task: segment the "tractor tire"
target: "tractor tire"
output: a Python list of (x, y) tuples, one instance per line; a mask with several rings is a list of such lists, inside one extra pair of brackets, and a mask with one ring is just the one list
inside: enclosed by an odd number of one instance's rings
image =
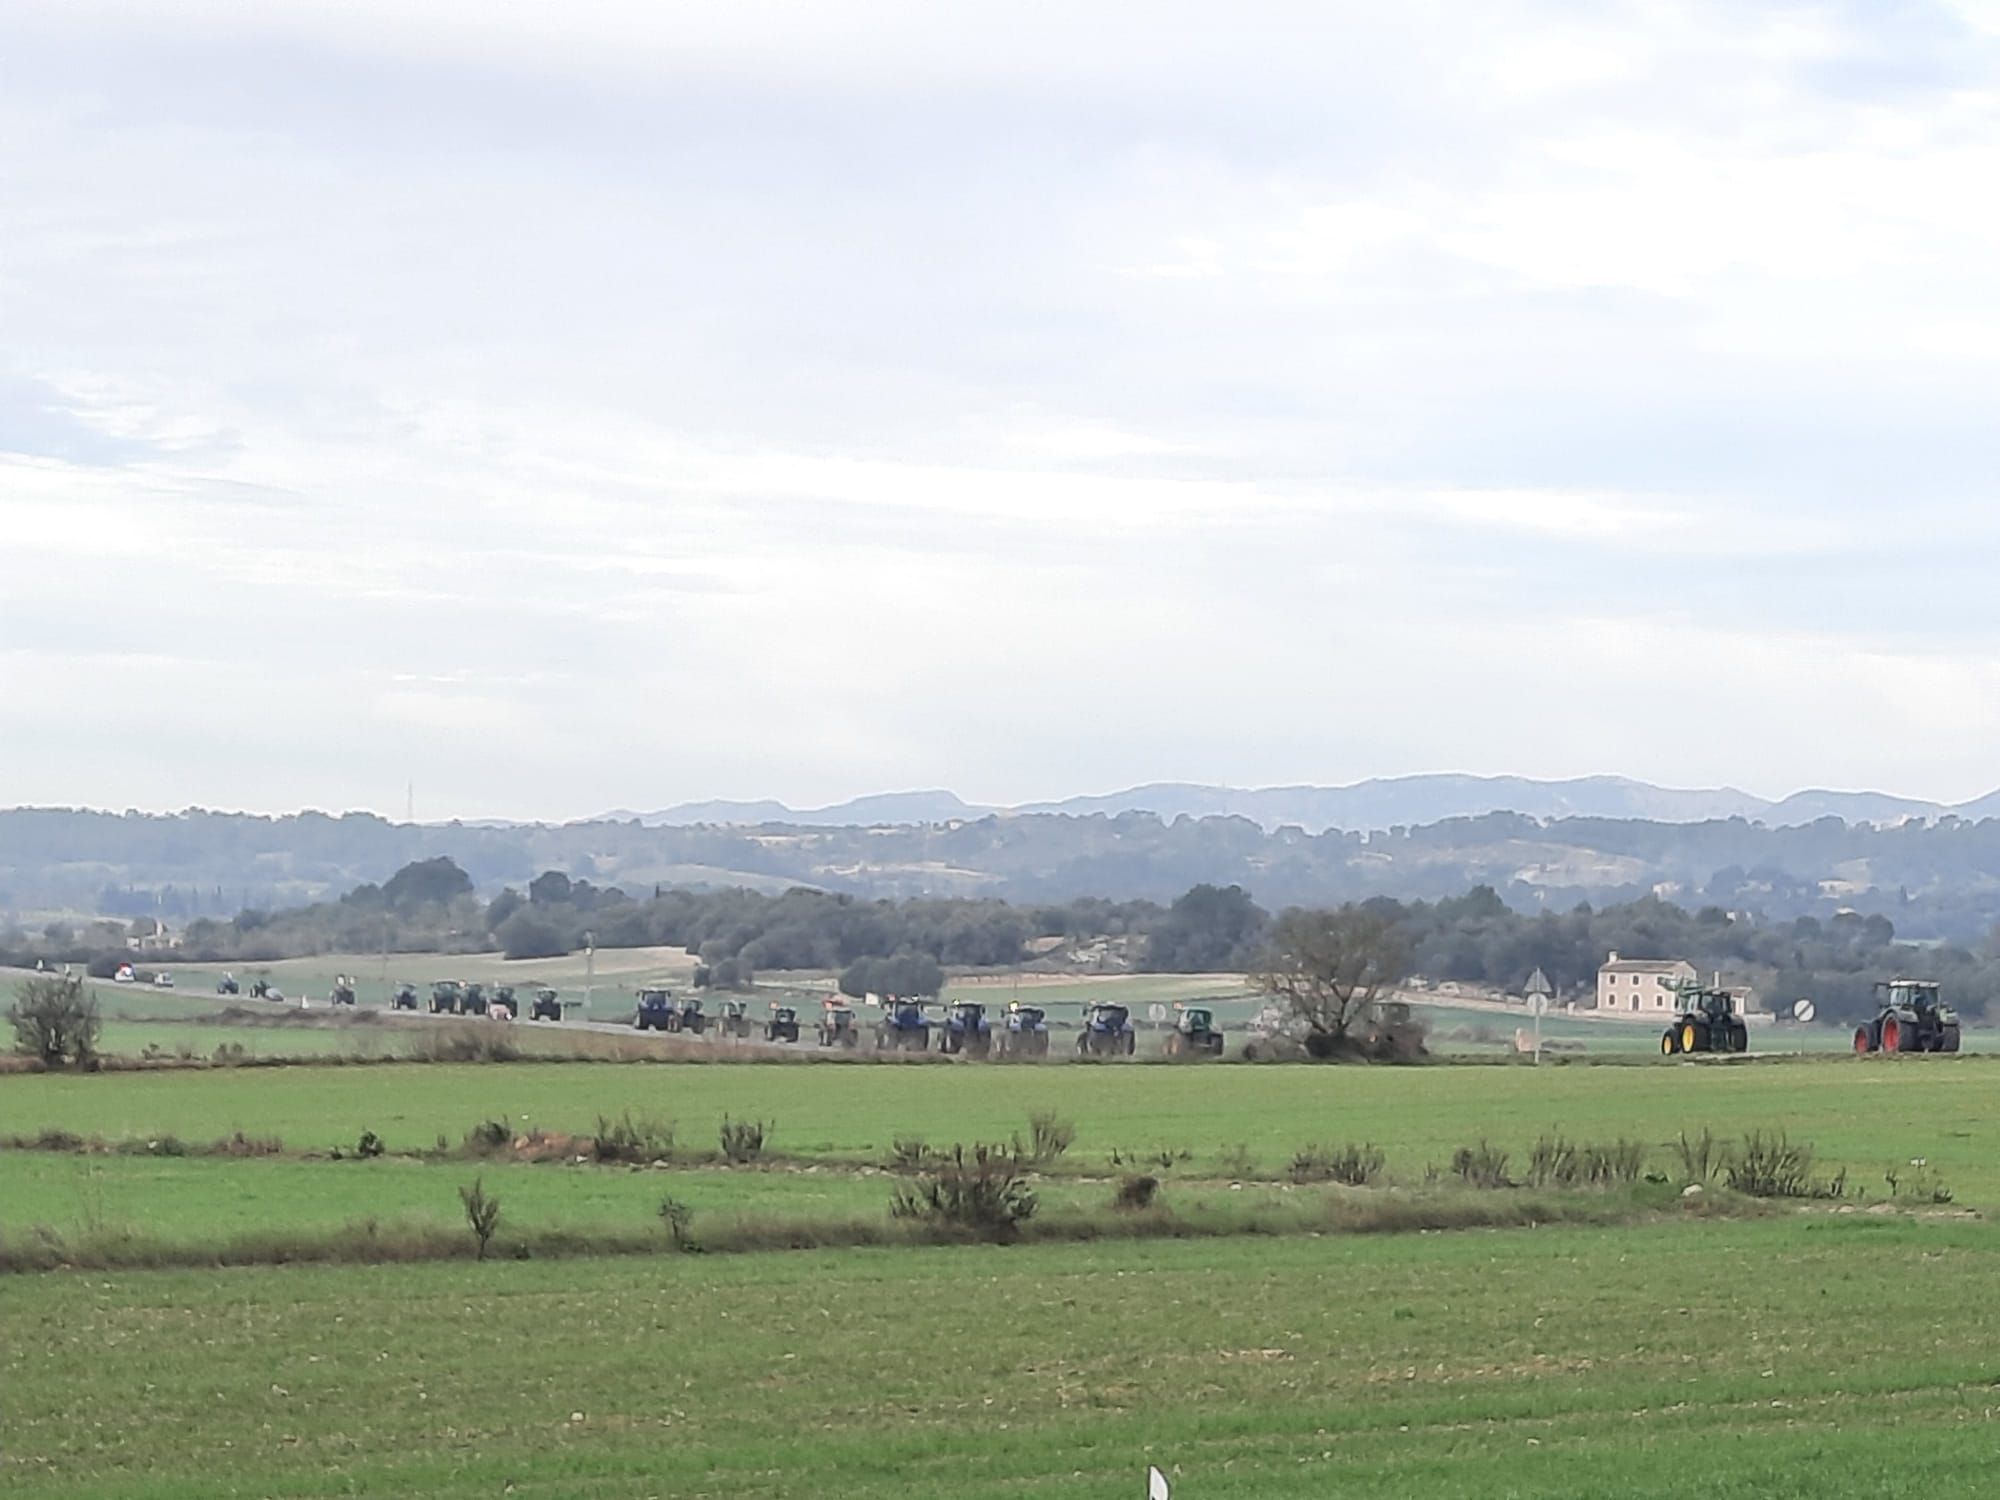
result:
[(1660, 1049), (1663, 1056), (1671, 1057), (1677, 1055), (1679, 1051), (1679, 1033), (1678, 1028), (1669, 1026), (1664, 1032), (1661, 1039)]
[(1135, 1055), (1136, 1049), (1136, 1033), (1129, 1033), (1124, 1037), (1123, 1053), (1129, 1057)]
[(1185, 1049), (1185, 1038), (1178, 1032), (1171, 1032), (1167, 1037), (1163, 1045), (1163, 1054), (1169, 1057), (1179, 1057)]
[(1853, 1040), (1853, 1050), (1856, 1055), (1866, 1055), (1876, 1051), (1877, 1045), (1871, 1026), (1864, 1024), (1856, 1028)]
[(1747, 1025), (1740, 1020), (1731, 1024), (1729, 1031), (1730, 1050), (1738, 1054), (1747, 1054), (1748, 1046), (1748, 1036)]
[(1691, 1054), (1710, 1050), (1708, 1029), (1691, 1022), (1681, 1025), (1679, 1040), (1682, 1052)]
[(1938, 1051), (1949, 1053), (1959, 1053), (1961, 1037), (1960, 1027), (1956, 1022), (1943, 1027), (1940, 1034)]
[(1892, 1014), (1882, 1018), (1880, 1032), (1880, 1047), (1883, 1052), (1896, 1053), (1912, 1050), (1916, 1041), (1915, 1028), (1903, 1021), (1902, 1017)]

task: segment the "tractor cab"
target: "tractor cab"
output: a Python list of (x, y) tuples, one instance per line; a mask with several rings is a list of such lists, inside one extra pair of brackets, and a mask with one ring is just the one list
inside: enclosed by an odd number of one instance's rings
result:
[(354, 1006), (356, 1002), (356, 991), (353, 979), (345, 975), (338, 975), (329, 995), (329, 1003), (335, 1005)]
[(930, 1022), (921, 1000), (890, 995), (882, 998), (883, 1015), (876, 1028), (877, 1049), (928, 1051), (930, 1037)]
[(1049, 1030), (1044, 1007), (1014, 1001), (1009, 1005), (1000, 1037), (1000, 1047), (1004, 1056), (1040, 1056), (1046, 1054), (1049, 1046)]
[(516, 987), (509, 984), (495, 986), (489, 1001), (489, 1012), (492, 1006), (498, 1006), (505, 1010), (509, 1019), (517, 1019), (519, 1014), (519, 1004), (516, 994)]
[(638, 993), (633, 1026), (639, 1030), (668, 1031), (673, 1009), (671, 992), (664, 988), (642, 988)]
[(770, 1017), (765, 1026), (766, 1040), (772, 1042), (797, 1042), (799, 1035), (799, 1025), (797, 1011), (794, 1006), (773, 1004), (770, 1009)]
[(1662, 1034), (1661, 1051), (1663, 1056), (1700, 1053), (1746, 1053), (1749, 1030), (1737, 1012), (1735, 996), (1725, 988), (1703, 986), (1697, 981), (1682, 981), (1673, 985), (1679, 1013)]
[(239, 995), (239, 984), (232, 973), (225, 973), (216, 984), (216, 991), (217, 995), (234, 996)]
[(562, 1007), (558, 990), (549, 986), (541, 986), (535, 990), (530, 1009), (530, 1020), (535, 1020), (562, 1021)]
[(1197, 1055), (1220, 1056), (1224, 1047), (1223, 1033), (1215, 1021), (1212, 1008), (1198, 1005), (1177, 1005), (1175, 1021), (1165, 1040), (1164, 1049), (1168, 1056)]
[(392, 998), (392, 1009), (415, 1011), (417, 1004), (417, 993), (415, 987), (409, 983), (398, 984)]
[(819, 1029), (820, 1045), (852, 1047), (858, 1045), (858, 1028), (856, 1016), (851, 1007), (844, 1001), (828, 1000), (823, 1003), (823, 1011)]
[(984, 1003), (970, 1001), (954, 1001), (947, 1008), (940, 1038), (940, 1050), (949, 1054), (963, 1053), (982, 1055), (989, 1049), (991, 1037), (991, 1025), (986, 1016)]
[(693, 994), (683, 994), (676, 999), (670, 1015), (669, 1030), (684, 1031), (699, 1035), (704, 1032), (707, 1022), (702, 1000)]
[(464, 984), (460, 1002), (461, 1013), (469, 1015), (482, 1016), (486, 1015), (488, 1010), (488, 1000), (483, 982), (468, 982)]
[(1078, 1052), (1084, 1055), (1132, 1055), (1136, 1049), (1136, 1036), (1129, 1017), (1129, 1008), (1120, 1004), (1097, 1002), (1087, 1006), (1084, 1013), (1082, 1030), (1078, 1040)]
[(1855, 1052), (1959, 1052), (1961, 1029), (1957, 1012), (1943, 1002), (1939, 982), (1906, 978), (1894, 978), (1874, 985), (1879, 1011), (1873, 1019), (1857, 1028), (1853, 1044)]
[(431, 1014), (455, 1014), (459, 1011), (463, 986), (457, 980), (442, 980), (432, 983), (429, 1009)]

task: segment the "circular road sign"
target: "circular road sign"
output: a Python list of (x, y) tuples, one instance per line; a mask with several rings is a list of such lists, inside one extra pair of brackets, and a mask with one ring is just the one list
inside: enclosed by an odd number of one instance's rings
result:
[(1803, 1023), (1812, 1021), (1816, 1013), (1816, 1006), (1812, 1000), (1803, 998), (1796, 1001), (1792, 1008), (1792, 1014), (1795, 1020)]
[(1165, 1022), (1169, 1013), (1166, 1004), (1155, 1002), (1148, 1006), (1148, 1019), (1155, 1023)]
[(1538, 992), (1529, 994), (1526, 998), (1527, 1002), (1527, 1007), (1532, 1015), (1539, 1016), (1545, 1014), (1548, 1008), (1549, 997)]

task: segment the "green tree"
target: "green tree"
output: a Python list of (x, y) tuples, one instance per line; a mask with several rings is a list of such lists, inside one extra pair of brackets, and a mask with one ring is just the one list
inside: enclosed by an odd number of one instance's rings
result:
[(1253, 958), (1255, 942), (1269, 918), (1240, 885), (1198, 884), (1183, 894), (1149, 930), (1145, 966), (1156, 972), (1203, 973), (1243, 969)]
[(49, 975), (30, 978), (17, 987), (15, 1003), (6, 1014), (14, 1033), (16, 1051), (52, 1067), (73, 1064), (86, 1067), (95, 1061), (100, 1019), (95, 997), (84, 990), (81, 978)]
[(494, 933), (507, 959), (521, 959), (560, 956), (568, 953), (572, 946), (569, 936), (555, 918), (524, 905), (509, 916)]
[(439, 856), (431, 859), (409, 863), (397, 871), (383, 886), (383, 899), (390, 908), (407, 915), (430, 905), (444, 905), (473, 891), (473, 883), (463, 870), (448, 856)]

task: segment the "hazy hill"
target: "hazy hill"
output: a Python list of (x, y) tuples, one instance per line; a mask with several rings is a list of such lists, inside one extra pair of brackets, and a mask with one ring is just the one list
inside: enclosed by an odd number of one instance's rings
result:
[[(1738, 817), (1774, 826), (1797, 826), (1830, 816), (1849, 822), (1891, 823), (1955, 811), (1940, 804), (1876, 793), (1807, 790), (1774, 802), (1733, 788), (1676, 789), (1611, 775), (1558, 780), (1446, 774), (1371, 779), (1343, 786), (1295, 786), (1249, 789), (1182, 783), (1152, 783), (1115, 792), (998, 808), (975, 806), (944, 790), (880, 794), (820, 808), (794, 809), (772, 800), (693, 802), (645, 814), (614, 813), (612, 819), (636, 818), (651, 827), (782, 824), (817, 827), (944, 822), (996, 812), (1082, 816), (1147, 812), (1170, 821), (1178, 817), (1243, 817), (1271, 831), (1291, 825), (1313, 834), (1333, 829), (1366, 832), (1508, 811), (1539, 819), (1588, 817), (1690, 823)], [(2000, 791), (1958, 810), (1967, 817), (2000, 813)]]

